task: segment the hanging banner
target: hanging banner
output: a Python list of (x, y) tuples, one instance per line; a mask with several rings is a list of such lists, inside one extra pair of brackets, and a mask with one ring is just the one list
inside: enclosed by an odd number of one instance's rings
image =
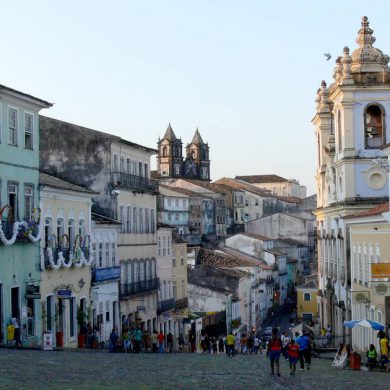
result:
[(390, 263), (375, 263), (371, 264), (371, 270), (372, 278), (390, 278)]

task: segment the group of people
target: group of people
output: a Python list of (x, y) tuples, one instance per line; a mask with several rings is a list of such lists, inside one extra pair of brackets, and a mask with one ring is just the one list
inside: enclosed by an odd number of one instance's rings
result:
[(21, 330), (17, 319), (16, 318), (12, 318), (7, 327), (7, 345), (12, 346), (16, 348), (18, 347), (22, 347), (21, 334)]
[[(174, 349), (174, 336), (170, 331), (166, 336), (162, 331), (158, 332), (155, 330), (151, 333), (146, 330), (142, 330), (139, 326), (133, 326), (131, 327), (123, 327), (122, 332), (122, 338), (120, 338), (116, 329), (112, 329), (109, 340), (109, 352), (124, 352), (126, 353), (131, 352), (138, 353), (142, 352), (163, 353), (165, 352), (172, 353)], [(180, 335), (177, 339), (178, 351), (182, 353), (185, 341), (183, 335)]]
[(271, 371), (271, 375), (275, 375), (275, 368), (276, 370), (276, 375), (280, 377), (280, 357), (283, 356), (287, 362), (289, 360), (290, 375), (295, 377), (297, 361), (299, 361), (301, 370), (303, 371), (306, 365), (307, 370), (309, 370), (311, 365), (312, 341), (310, 335), (307, 333), (295, 333), (295, 337), (289, 337), (286, 331), (280, 337), (277, 329), (273, 329), (271, 339), (268, 344), (267, 349), (267, 355), (270, 359)]
[[(389, 357), (389, 334), (384, 331), (379, 331), (377, 336), (379, 340), (380, 356), (379, 364), (382, 368), (390, 362)], [(378, 361), (378, 354), (374, 344), (370, 344), (369, 348), (367, 351), (367, 363), (370, 370), (371, 370), (377, 365)]]

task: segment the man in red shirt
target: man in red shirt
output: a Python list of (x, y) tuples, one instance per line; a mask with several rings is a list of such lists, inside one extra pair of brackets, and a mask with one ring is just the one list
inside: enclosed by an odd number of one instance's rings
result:
[(274, 375), (274, 366), (276, 365), (277, 376), (280, 376), (279, 366), (279, 362), (280, 356), (282, 349), (282, 343), (280, 338), (277, 334), (277, 329), (273, 329), (271, 341), (268, 344), (267, 353), (267, 357), (268, 355), (270, 359), (271, 369), (271, 375)]
[(160, 332), (158, 336), (159, 349), (159, 353), (163, 353), (164, 351), (164, 343), (165, 337), (161, 329)]
[(296, 365), (298, 360), (299, 354), (299, 345), (295, 343), (295, 342), (292, 338), (288, 345), (287, 350), (288, 355), (289, 359), (290, 375), (295, 376), (296, 369)]

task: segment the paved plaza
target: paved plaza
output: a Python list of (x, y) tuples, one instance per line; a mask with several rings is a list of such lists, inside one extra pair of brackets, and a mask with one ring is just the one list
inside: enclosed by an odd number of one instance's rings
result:
[(0, 349), (0, 389), (63, 389), (67, 390), (86, 389), (243, 389), (354, 389), (373, 388), (380, 388), (390, 377), (389, 373), (340, 370), (331, 367), (331, 359), (314, 359), (311, 371), (298, 371), (295, 378), (289, 377), (287, 362), (281, 362), (281, 377), (271, 377), (268, 360), (265, 356), (238, 356), (232, 359), (225, 356), (190, 354), (167, 354), (163, 355), (147, 354), (111, 354), (104, 352), (45, 352), (41, 351)]

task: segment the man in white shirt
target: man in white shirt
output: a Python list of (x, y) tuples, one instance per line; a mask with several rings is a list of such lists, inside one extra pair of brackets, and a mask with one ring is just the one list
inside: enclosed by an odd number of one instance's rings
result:
[(282, 353), (285, 358), (286, 362), (288, 359), (288, 355), (287, 353), (288, 345), (291, 339), (288, 335), (286, 331), (282, 334), (281, 338), (282, 344)]

